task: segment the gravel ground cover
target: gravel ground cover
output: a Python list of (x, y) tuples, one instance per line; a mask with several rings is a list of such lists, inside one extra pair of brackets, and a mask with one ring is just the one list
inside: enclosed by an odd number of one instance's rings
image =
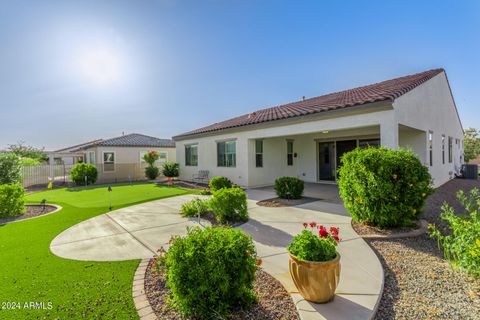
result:
[(376, 227), (367, 225), (363, 223), (357, 222), (356, 222), (352, 220), (351, 224), (354, 230), (360, 235), (370, 235), (374, 234), (383, 235), (391, 235), (413, 231), (419, 229), (421, 226), (419, 222), (417, 221), (415, 226), (411, 227), (385, 229), (383, 229)]
[[(454, 271), (448, 262), (444, 260), (441, 252), (438, 248), (436, 240), (424, 235), (419, 237), (391, 240), (367, 240), (379, 257), (385, 272), (385, 287), (376, 318), (378, 319), (480, 319), (480, 279), (475, 279), (458, 270)], [(430, 223), (441, 224), (439, 217), (441, 204), (446, 201), (455, 208), (456, 212), (461, 212), (461, 207), (456, 199), (455, 192), (460, 189), (467, 191), (474, 187), (480, 188), (480, 181), (455, 179), (438, 188), (427, 200), (425, 209), (422, 218)]]
[(296, 206), (308, 203), (318, 201), (323, 199), (308, 197), (303, 197), (299, 199), (285, 199), (277, 197), (277, 198), (268, 199), (257, 202), (257, 205), (261, 206), (270, 207), (281, 207)]
[[(295, 320), (299, 319), (295, 306), (289, 294), (277, 280), (263, 270), (256, 271), (256, 279), (254, 284), (254, 288), (258, 298), (258, 303), (254, 304), (249, 310), (236, 310), (233, 314), (231, 320), (255, 320), (259, 319), (268, 320)], [(183, 319), (179, 313), (174, 309), (169, 307), (166, 302), (167, 298), (170, 293), (169, 289), (165, 287), (166, 280), (162, 275), (158, 274), (147, 268), (145, 278), (145, 291), (152, 308), (158, 319), (178, 320)]]

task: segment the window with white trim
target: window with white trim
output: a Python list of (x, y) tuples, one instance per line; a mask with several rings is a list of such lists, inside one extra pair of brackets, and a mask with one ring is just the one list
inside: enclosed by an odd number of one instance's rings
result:
[(287, 141), (287, 165), (289, 166), (293, 166), (293, 160), (294, 156), (293, 147), (293, 142), (294, 141), (291, 140)]
[[(167, 152), (157, 152), (159, 156), (159, 158), (156, 162), (155, 160), (155, 164), (163, 163), (167, 161)], [(140, 161), (141, 163), (145, 163), (144, 156), (149, 152), (147, 151), (141, 151), (140, 154)]]
[(429, 165), (432, 166), (433, 166), (433, 131), (429, 131), (428, 136), (429, 155)]
[(236, 165), (236, 141), (226, 141), (222, 142), (218, 142), (217, 145), (217, 166), (220, 167), (235, 167)]
[(256, 167), (263, 167), (263, 140), (255, 140), (255, 159)]
[(94, 151), (90, 151), (88, 154), (88, 161), (89, 159), (88, 163), (91, 164), (95, 164), (96, 162), (95, 157), (95, 153)]
[(108, 172), (116, 171), (115, 170), (115, 153), (113, 152), (104, 152), (103, 155), (103, 164), (104, 166), (103, 171)]
[(452, 137), (448, 137), (448, 155), (449, 163), (452, 163), (453, 161), (453, 139)]
[(185, 145), (185, 165), (188, 166), (197, 166), (198, 164), (198, 145)]

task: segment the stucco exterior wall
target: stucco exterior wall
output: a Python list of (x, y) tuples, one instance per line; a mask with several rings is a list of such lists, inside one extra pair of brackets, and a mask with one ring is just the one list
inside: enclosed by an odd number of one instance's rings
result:
[[(196, 137), (176, 141), (177, 161), (180, 165), (180, 178), (189, 179), (200, 170), (208, 170), (211, 177), (219, 175), (226, 176), (238, 185), (252, 187), (272, 184), (277, 177), (285, 175), (297, 176), (307, 181), (317, 181), (317, 148), (316, 139), (339, 137), (355, 137), (362, 135), (374, 134), (379, 135), (380, 124), (387, 128), (384, 132), (394, 131), (393, 110), (382, 110), (382, 111), (345, 115), (312, 121), (307, 121), (288, 123), (278, 126), (272, 126), (268, 124), (246, 131), (237, 131), (201, 137)], [(216, 146), (218, 141), (226, 140), (236, 140), (236, 168), (218, 167)], [(185, 145), (198, 144), (198, 166), (185, 166)], [(264, 167), (260, 168), (255, 168), (255, 139), (264, 139)], [(286, 139), (294, 139), (294, 151), (298, 156), (294, 160), (294, 166), (286, 166)], [(328, 131), (327, 135), (321, 133)]]
[[(424, 148), (425, 156), (420, 159), (428, 165), (435, 187), (437, 187), (443, 184), (453, 177), (453, 173), (458, 170), (463, 162), (463, 130), (458, 116), (445, 73), (441, 73), (413, 90), (398, 98), (393, 104), (396, 118), (399, 124), (420, 130), (426, 133), (424, 137), (425, 141)], [(428, 132), (433, 130), (433, 165), (429, 167)], [(448, 157), (448, 137), (453, 137), (453, 161), (449, 164)], [(445, 135), (445, 164), (442, 163), (442, 135)], [(457, 145), (455, 139), (459, 139), (461, 142)]]

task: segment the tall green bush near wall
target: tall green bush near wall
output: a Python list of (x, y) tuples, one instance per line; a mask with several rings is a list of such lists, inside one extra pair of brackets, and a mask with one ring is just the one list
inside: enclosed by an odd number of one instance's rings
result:
[(5, 184), (20, 184), (22, 179), (21, 176), (21, 165), (19, 157), (12, 153), (5, 154), (0, 154), (0, 185)]
[(339, 176), (337, 180), (341, 196), (344, 201), (346, 207), (354, 220), (381, 227), (410, 226), (423, 210), (426, 197), (434, 191), (430, 186), (431, 178), (428, 170), (412, 152), (404, 149), (392, 150), (385, 148), (368, 148), (366, 149), (357, 149), (347, 153), (341, 158), (342, 165), (339, 170)]
[(23, 187), (18, 184), (5, 184), (0, 186), (0, 218), (4, 218), (17, 216), (25, 211), (25, 191)]

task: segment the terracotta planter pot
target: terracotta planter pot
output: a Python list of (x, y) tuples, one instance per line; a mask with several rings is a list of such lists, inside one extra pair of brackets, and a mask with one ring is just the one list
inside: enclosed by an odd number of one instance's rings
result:
[(300, 293), (306, 300), (317, 303), (325, 303), (333, 300), (340, 276), (340, 256), (338, 252), (336, 258), (332, 260), (324, 262), (315, 262), (298, 260), (296, 257), (290, 254), (290, 260), (289, 267), (291, 276), (296, 286)]

